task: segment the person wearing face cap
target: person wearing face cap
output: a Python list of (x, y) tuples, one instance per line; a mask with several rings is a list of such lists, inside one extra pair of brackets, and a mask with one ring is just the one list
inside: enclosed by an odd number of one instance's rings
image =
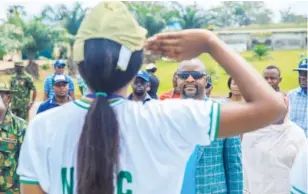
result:
[(307, 113), (308, 109), (307, 100), (307, 85), (308, 79), (307, 81), (308, 63), (308, 58), (304, 58), (306, 59), (301, 60), (298, 66), (299, 67), (293, 70), (298, 72), (298, 75), (299, 87), (293, 90), (292, 90), (288, 93), (288, 97), (290, 102), (290, 112), (289, 117), (290, 115), (290, 120), (294, 122), (305, 131), (306, 136), (308, 136), (307, 121)]
[(64, 71), (66, 64), (61, 60), (57, 60), (54, 64), (54, 66), (55, 72), (47, 77), (44, 82), (44, 99), (45, 101), (54, 97), (55, 93), (53, 89), (53, 81), (55, 76), (60, 75), (64, 75), (68, 81), (69, 90), (69, 94), (75, 101), (75, 87), (71, 77), (65, 74)]
[(63, 105), (68, 102), (72, 100), (70, 96), (68, 95), (69, 87), (69, 82), (66, 76), (64, 75), (55, 75), (54, 77), (53, 84), (53, 88), (55, 95), (50, 99), (49, 99), (41, 104), (38, 109), (37, 111), (37, 115), (38, 114), (47, 110)]
[[(12, 112), (17, 116), (26, 120), (28, 120), (29, 112), (29, 111), (33, 105), (36, 99), (37, 91), (33, 81), (33, 77), (24, 71), (25, 66), (23, 62), (15, 62), (15, 72), (16, 74), (11, 77), (10, 84), (10, 88), (17, 91), (17, 93), (13, 96), (11, 108), (12, 108)], [(32, 96), (30, 97), (31, 93), (32, 91)]]
[[(247, 99), (247, 103), (237, 104), (225, 104), (221, 105), (212, 101), (180, 100), (151, 101), (144, 104), (126, 99), (128, 88), (141, 67), (146, 31), (140, 27), (124, 3), (116, 1), (109, 2), (103, 1), (90, 11), (83, 21), (76, 37), (74, 48), (74, 57), (77, 61), (80, 74), (94, 95), (87, 95), (76, 101), (68, 103), (38, 116), (30, 122), (20, 156), (20, 163), (17, 171), (20, 176), (22, 194), (57, 194), (61, 193), (80, 194), (95, 194), (130, 193), (139, 194), (180, 193), (182, 181), (187, 160), (192, 153), (196, 145), (208, 145), (218, 137), (232, 136), (239, 133), (247, 132), (268, 124), (286, 114), (286, 108), (283, 100), (268, 86), (261, 76), (238, 55), (232, 51), (212, 33), (206, 30), (185, 31), (173, 34), (161, 34), (147, 42), (147, 48), (156, 53), (161, 53), (178, 60), (182, 60), (197, 56), (203, 52), (209, 52), (239, 83), (239, 89), (244, 90), (243, 95)], [(251, 84), (256, 86), (251, 89)]]
[(156, 99), (157, 99), (157, 93), (159, 86), (159, 80), (155, 74), (155, 73), (157, 70), (157, 68), (155, 64), (154, 63), (150, 63), (145, 66), (146, 68), (146, 70), (149, 74), (150, 78), (150, 88), (149, 92), (148, 92), (151, 97), (151, 98)]
[(151, 100), (152, 99), (148, 93), (150, 86), (150, 78), (149, 74), (145, 71), (139, 71), (136, 76), (132, 84), (133, 91), (131, 95), (129, 95), (128, 99), (131, 100), (136, 101), (140, 101), (143, 103), (145, 103)]
[(0, 194), (19, 194), (19, 178), (16, 172), (18, 162), (18, 158), (21, 146), (27, 125), (27, 122), (23, 119), (13, 114), (10, 108), (11, 101), (13, 96), (17, 94), (17, 90), (12, 90), (7, 87), (4, 83), (0, 83), (0, 102), (2, 102), (4, 107), (1, 107), (4, 109), (2, 113), (0, 113), (0, 146), (1, 144), (0, 153)]

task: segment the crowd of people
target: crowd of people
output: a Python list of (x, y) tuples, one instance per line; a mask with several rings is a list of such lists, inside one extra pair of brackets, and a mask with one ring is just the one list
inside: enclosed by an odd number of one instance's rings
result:
[[(145, 31), (135, 21), (123, 3), (117, 2), (103, 2), (92, 10), (84, 20), (76, 38), (74, 55), (79, 62), (78, 86), (83, 96), (80, 100), (75, 98), (75, 87), (71, 77), (64, 73), (65, 63), (59, 60), (54, 63), (54, 73), (46, 78), (44, 84), (44, 101), (40, 105), (34, 119), (27, 124), (29, 111), (36, 99), (36, 88), (31, 77), (24, 70), (24, 64), (15, 62), (15, 73), (10, 81), (10, 85), (0, 84), (0, 194), (20, 193), (25, 194), (99, 194), (123, 193), (137, 194), (172, 193), (191, 194), (195, 193), (202, 194), (216, 193), (223, 194), (284, 194), (288, 193), (301, 194), (308, 194), (307, 175), (307, 152), (308, 146), (307, 135), (307, 86), (308, 58), (301, 60), (297, 68), (299, 87), (289, 92), (281, 91), (280, 86), (283, 76), (278, 66), (270, 65), (264, 69), (262, 77), (236, 53), (231, 50), (211, 32), (204, 30), (191, 30), (174, 33), (160, 34), (147, 41), (145, 48), (157, 54), (162, 54), (181, 62), (171, 78), (174, 87), (158, 96), (159, 78), (155, 74), (157, 68), (154, 63), (145, 65), (145, 70), (140, 70), (142, 63), (142, 51), (145, 40)], [(216, 99), (211, 98), (211, 92), (216, 90), (204, 63), (195, 57), (204, 52), (208, 52), (231, 75), (226, 84), (229, 89), (229, 95), (224, 98)], [(118, 18), (112, 24), (103, 18)], [(128, 87), (132, 87), (132, 93), (127, 94)]]

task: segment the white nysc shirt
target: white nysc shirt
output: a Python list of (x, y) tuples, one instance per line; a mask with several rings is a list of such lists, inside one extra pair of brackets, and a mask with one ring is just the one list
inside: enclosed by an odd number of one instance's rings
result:
[(300, 149), (305, 144), (306, 138), (304, 131), (294, 123), (289, 120), (280, 125), (271, 125), (253, 132), (247, 133), (243, 136), (242, 145), (242, 157), (244, 180), (244, 187), (246, 191), (251, 194), (289, 194), (290, 176), (291, 169), (296, 156)]
[[(180, 193), (186, 163), (197, 144), (207, 146), (216, 138), (219, 121), (220, 105), (211, 101), (183, 100), (173, 100), (159, 101), (153, 100), (145, 104), (124, 100), (119, 100), (112, 104), (118, 120), (120, 131), (120, 168), (115, 185), (115, 193), (148, 194), (175, 194)], [(90, 105), (86, 100), (79, 100), (45, 112), (39, 115), (30, 122), (21, 150), (18, 169), (21, 183), (28, 184), (39, 184), (44, 191), (49, 194), (71, 194), (76, 193), (76, 163), (78, 143), (87, 111)]]

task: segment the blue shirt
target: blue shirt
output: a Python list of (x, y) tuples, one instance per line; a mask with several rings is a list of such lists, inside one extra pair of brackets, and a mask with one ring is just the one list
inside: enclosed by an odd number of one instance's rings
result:
[[(56, 74), (53, 74), (49, 76), (45, 79), (44, 84), (44, 91), (48, 94), (48, 98), (50, 99), (54, 96), (53, 83), (53, 79), (55, 75)], [(70, 76), (66, 75), (65, 75), (67, 78), (67, 80), (69, 84), (69, 95), (70, 95), (72, 91), (73, 93), (75, 89), (74, 84)]]
[(304, 131), (307, 137), (308, 134), (307, 127), (307, 113), (308, 109), (307, 104), (307, 94), (305, 90), (301, 88), (296, 88), (288, 93), (288, 97), (290, 104), (290, 106), (289, 119), (295, 123), (304, 130)]
[[(56, 103), (55, 97), (53, 97), (44, 102), (40, 105), (37, 111), (37, 115), (38, 114), (47, 110), (60, 106), (60, 105)], [(70, 96), (69, 99), (70, 100), (71, 100)]]

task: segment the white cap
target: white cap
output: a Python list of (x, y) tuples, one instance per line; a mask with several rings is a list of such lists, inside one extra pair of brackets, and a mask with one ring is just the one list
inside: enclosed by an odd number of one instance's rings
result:
[(154, 63), (150, 63), (150, 64), (145, 65), (146, 70), (151, 70), (149, 69), (157, 68), (155, 64)]

